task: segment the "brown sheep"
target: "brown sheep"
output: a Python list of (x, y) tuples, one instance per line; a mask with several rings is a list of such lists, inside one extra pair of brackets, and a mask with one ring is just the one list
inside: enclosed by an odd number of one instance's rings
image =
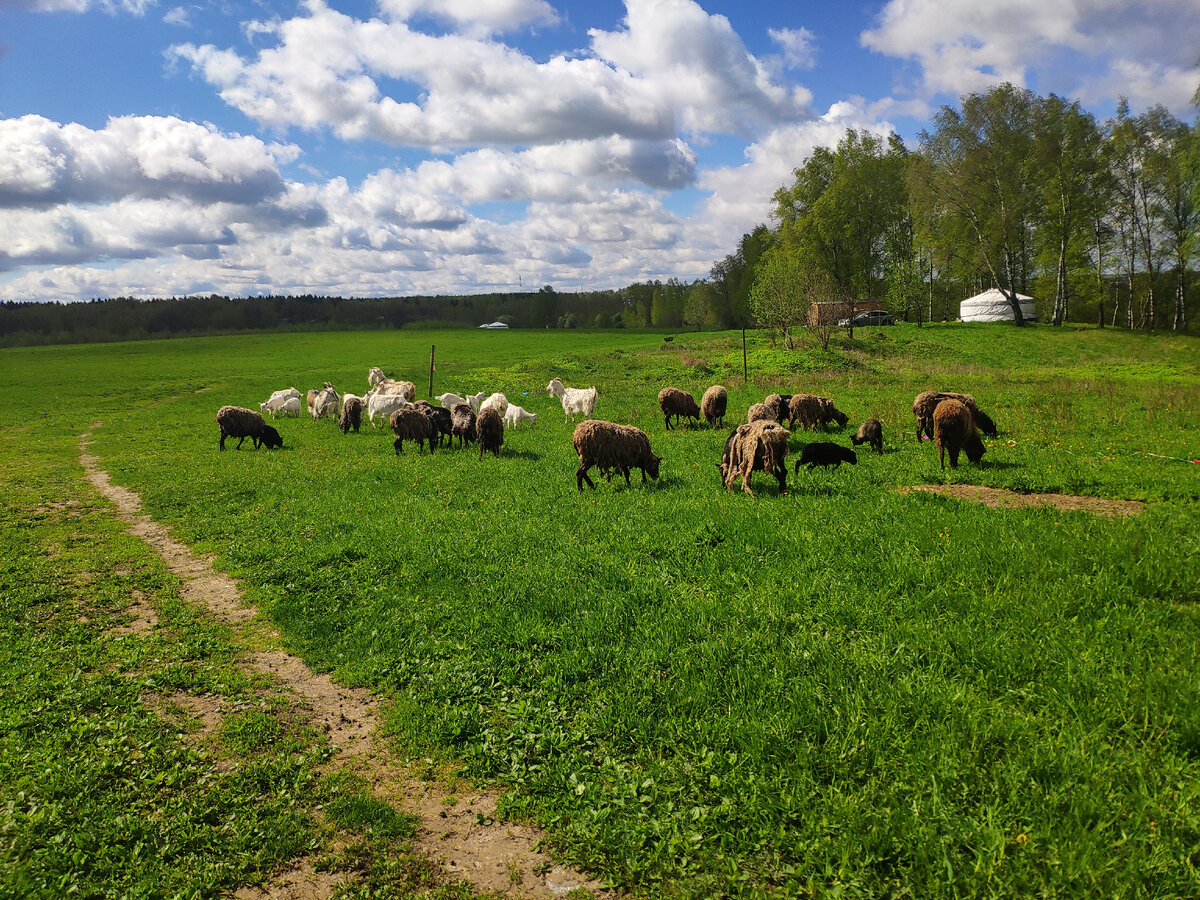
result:
[(658, 393), (658, 403), (665, 417), (665, 423), (668, 430), (672, 429), (671, 416), (675, 416), (677, 426), (681, 415), (696, 420), (700, 415), (700, 409), (692, 395), (688, 392), (672, 387), (665, 387)]
[(351, 397), (344, 402), (339, 421), (339, 425), (345, 435), (352, 428), (358, 434), (363, 414), (363, 402), (361, 398)]
[(775, 421), (774, 413), (765, 404), (760, 402), (752, 405), (749, 409), (747, 415), (747, 424), (757, 421)]
[(880, 420), (872, 419), (862, 424), (851, 439), (853, 445), (857, 446), (863, 443), (868, 443), (875, 452), (882, 454), (882, 426)]
[(949, 451), (951, 468), (957, 468), (959, 452), (963, 450), (972, 463), (979, 463), (985, 450), (968, 406), (960, 400), (950, 398), (940, 401), (933, 414), (934, 438), (939, 449), (941, 466), (944, 471), (946, 451)]
[(628, 486), (630, 482), (630, 469), (637, 468), (641, 470), (643, 483), (647, 481), (647, 474), (654, 479), (658, 478), (662, 458), (652, 453), (647, 434), (638, 428), (600, 420), (589, 419), (579, 424), (573, 433), (573, 444), (580, 461), (577, 471), (577, 486), (580, 491), (585, 481), (593, 490), (596, 486), (587, 473), (590, 468), (596, 467), (611, 480), (613, 471), (623, 473)]
[(459, 448), (475, 440), (476, 420), (476, 415), (469, 404), (465, 402), (454, 403), (450, 408), (451, 420), (451, 441), (456, 436), (459, 440)]
[(936, 408), (941, 401), (947, 399), (956, 399), (966, 405), (973, 413), (977, 406), (973, 397), (969, 394), (935, 391), (926, 391), (917, 395), (914, 400), (912, 410), (918, 421), (916, 437), (918, 442), (926, 435), (931, 441), (934, 437), (933, 422), (933, 415)]
[(714, 385), (707, 389), (702, 397), (701, 404), (702, 413), (710, 426), (715, 428), (722, 424), (727, 408), (727, 391), (722, 385)]
[(485, 451), (489, 451), (498, 457), (499, 449), (503, 443), (503, 437), (504, 427), (500, 412), (494, 408), (490, 407), (480, 410), (476, 420), (476, 437), (479, 444), (479, 455), (481, 460)]
[(414, 406), (409, 406), (394, 411), (389, 418), (389, 423), (396, 436), (394, 447), (397, 455), (402, 453), (402, 443), (405, 439), (418, 441), (419, 450), (423, 450), (425, 441), (428, 440), (431, 453), (433, 452), (435, 435), (433, 421)]
[(219, 409), (216, 420), (220, 428), (220, 436), (219, 447), (223, 452), (227, 436), (239, 438), (236, 449), (240, 449), (245, 438), (250, 437), (256, 450), (260, 445), (270, 449), (283, 447), (283, 441), (277, 430), (266, 423), (261, 413), (240, 407), (226, 405)]
[(793, 429), (798, 421), (802, 429), (815, 430), (819, 425), (823, 426), (828, 414), (826, 403), (831, 407), (831, 403), (820, 397), (810, 394), (799, 393), (791, 396), (787, 413), (789, 427)]
[(729, 437), (726, 442), (720, 467), (726, 489), (731, 490), (735, 480), (741, 475), (743, 491), (750, 496), (755, 496), (750, 486), (752, 471), (762, 471), (774, 475), (778, 481), (780, 494), (786, 490), (786, 457), (791, 433), (776, 422), (768, 420), (757, 420), (748, 424), (739, 426)]

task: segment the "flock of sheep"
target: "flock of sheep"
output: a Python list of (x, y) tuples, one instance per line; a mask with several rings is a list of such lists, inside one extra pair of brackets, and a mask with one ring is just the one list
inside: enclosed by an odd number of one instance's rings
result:
[[(343, 433), (359, 430), (364, 412), (373, 428), (377, 417), (386, 417), (395, 437), (393, 448), (400, 455), (405, 440), (415, 441), (421, 451), (427, 441), (431, 452), (445, 440), (447, 446), (478, 443), (480, 459), (487, 450), (498, 455), (506, 428), (522, 422), (536, 423), (537, 416), (512, 403), (501, 393), (461, 396), (447, 392), (435, 398), (439, 405), (416, 399), (413, 382), (392, 380), (378, 367), (369, 370), (367, 393), (339, 395), (330, 383), (307, 393), (306, 407), (313, 419), (336, 417)], [(752, 497), (751, 474), (757, 470), (776, 477), (781, 494), (786, 488), (786, 462), (792, 428), (824, 431), (831, 422), (843, 428), (849, 420), (830, 399), (810, 394), (770, 395), (749, 408), (746, 423), (735, 428), (726, 439), (719, 468), (728, 491), (740, 477), (743, 491)], [(568, 388), (556, 377), (546, 387), (561, 402), (566, 422), (581, 414), (586, 419), (574, 429), (573, 444), (580, 463), (576, 473), (577, 487), (596, 486), (587, 473), (594, 467), (610, 481), (613, 474), (623, 474), (628, 485), (632, 469), (657, 480), (662, 459), (651, 451), (648, 435), (638, 427), (592, 419), (597, 397), (596, 388)], [(960, 451), (976, 464), (986, 452), (979, 433), (995, 437), (996, 427), (969, 394), (926, 390), (914, 399), (918, 441), (925, 437), (936, 442), (943, 470), (948, 451), (951, 467), (957, 467)], [(238, 438), (238, 449), (247, 437), (267, 449), (284, 446), (279, 432), (265, 421), (264, 415), (300, 415), (301, 395), (295, 388), (274, 392), (258, 410), (223, 405), (217, 415), (222, 451), (227, 437)], [(722, 426), (729, 402), (726, 388), (715, 384), (705, 392), (699, 405), (689, 392), (673, 387), (662, 388), (657, 398), (668, 430), (678, 426), (680, 419), (706, 420), (712, 428)], [(824, 441), (805, 444), (794, 469), (858, 464), (855, 449)], [(850, 440), (853, 447), (865, 443), (882, 454), (882, 424), (874, 419), (864, 422)]]

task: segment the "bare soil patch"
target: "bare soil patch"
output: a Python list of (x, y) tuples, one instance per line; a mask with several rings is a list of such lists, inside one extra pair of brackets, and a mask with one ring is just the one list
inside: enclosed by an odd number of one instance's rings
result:
[(1144, 502), (1052, 493), (1025, 493), (976, 485), (956, 484), (952, 485), (917, 485), (899, 489), (900, 494), (919, 491), (982, 503), (993, 508), (1025, 508), (1039, 506), (1049, 506), (1066, 511), (1081, 511), (1108, 517), (1132, 516), (1147, 508)]
[[(340, 752), (334, 763), (363, 775), (378, 796), (422, 817), (415, 844), (418, 850), (441, 862), (448, 877), (469, 881), (476, 889), (515, 898), (553, 898), (581, 886), (600, 896), (613, 896), (601, 889), (599, 882), (576, 870), (559, 865), (535, 848), (546, 836), (536, 827), (493, 823), (498, 795), (484, 791), (456, 801), (440, 785), (410, 777), (378, 736), (378, 701), (365, 689), (337, 686), (328, 675), (314, 673), (299, 657), (277, 650), (249, 654), (247, 669), (267, 675), (296, 696), (296, 711), (324, 729)], [(257, 619), (258, 610), (246, 602), (233, 579), (215, 570), (211, 560), (200, 556), (172, 538), (168, 529), (144, 514), (137, 493), (114, 484), (88, 449), (89, 431), (80, 437), (80, 461), (94, 487), (114, 504), (118, 518), (126, 523), (129, 531), (148, 543), (182, 582), (181, 597), (261, 641), (280, 642), (279, 632)], [(322, 900), (331, 896), (338, 880), (312, 870), (312, 860), (302, 860), (264, 888), (245, 888), (234, 896), (247, 900), (283, 897)], [(177, 694), (172, 701), (205, 726), (206, 716), (215, 716), (217, 726), (222, 709), (204, 710), (201, 699)]]
[(109, 634), (114, 636), (147, 634), (155, 628), (159, 621), (158, 614), (146, 599), (144, 593), (135, 589), (132, 593), (132, 602), (126, 611), (132, 616), (130, 622), (115, 627), (109, 630)]

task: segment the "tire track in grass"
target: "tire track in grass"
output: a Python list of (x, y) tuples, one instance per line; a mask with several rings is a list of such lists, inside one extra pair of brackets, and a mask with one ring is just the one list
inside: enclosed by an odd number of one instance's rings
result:
[[(298, 657), (281, 650), (248, 652), (246, 669), (267, 675), (294, 694), (314, 724), (323, 729), (339, 752), (333, 763), (363, 776), (379, 797), (421, 816), (414, 848), (441, 863), (447, 876), (467, 881), (479, 890), (516, 898), (552, 898), (582, 888), (597, 896), (610, 896), (595, 879), (557, 863), (535, 848), (546, 836), (539, 830), (525, 825), (481, 824), (493, 820), (498, 795), (478, 792), (453, 798), (435, 784), (410, 777), (378, 736), (378, 703), (365, 689), (341, 687), (325, 674), (315, 673)], [(282, 641), (278, 630), (258, 619), (258, 610), (246, 602), (235, 580), (215, 570), (210, 560), (194, 554), (188, 546), (173, 539), (168, 528), (144, 513), (137, 493), (113, 483), (97, 457), (88, 451), (91, 429), (80, 436), (80, 462), (93, 486), (114, 505), (117, 517), (164, 559), (170, 571), (182, 581), (180, 595), (185, 601), (205, 609), (232, 627), (243, 646), (252, 634), (257, 643)], [(239, 893), (237, 897), (271, 897), (300, 896), (317, 900), (328, 897), (335, 885), (329, 879), (311, 879), (311, 861), (283, 874), (267, 892)], [(104, 423), (92, 422), (91, 430)]]

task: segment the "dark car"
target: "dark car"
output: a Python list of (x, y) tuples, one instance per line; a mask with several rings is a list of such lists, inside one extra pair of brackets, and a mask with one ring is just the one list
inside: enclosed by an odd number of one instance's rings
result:
[[(856, 327), (889, 325), (895, 325), (894, 317), (888, 312), (884, 310), (870, 310), (854, 315), (853, 324)], [(850, 319), (843, 319), (838, 324), (842, 327), (846, 327), (850, 325)]]

